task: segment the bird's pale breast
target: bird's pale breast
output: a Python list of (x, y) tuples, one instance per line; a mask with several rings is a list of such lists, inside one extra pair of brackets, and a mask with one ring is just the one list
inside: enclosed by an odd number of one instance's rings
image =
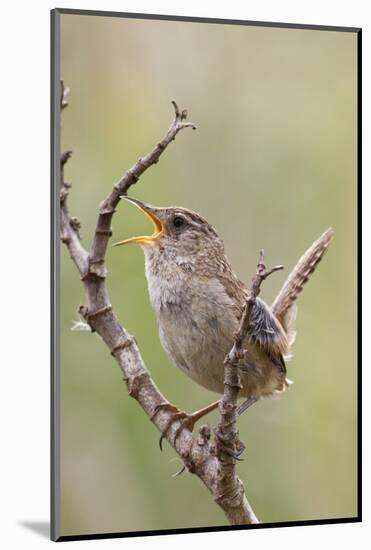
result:
[[(177, 367), (195, 381), (207, 389), (219, 393), (223, 393), (224, 358), (232, 346), (235, 333), (239, 324), (236, 305), (217, 278), (197, 278), (196, 284), (192, 277), (179, 273), (178, 277), (167, 278), (165, 273), (155, 275), (148, 265), (146, 271), (151, 302), (157, 315), (160, 337), (163, 347)], [(241, 374), (242, 389), (241, 396), (248, 397), (258, 397), (271, 394), (282, 385), (282, 373), (259, 346), (250, 342)]]

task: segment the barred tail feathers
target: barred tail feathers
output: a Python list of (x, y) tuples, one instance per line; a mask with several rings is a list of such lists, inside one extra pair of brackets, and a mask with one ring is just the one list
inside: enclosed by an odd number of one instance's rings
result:
[(296, 299), (311, 275), (327, 250), (332, 239), (334, 232), (332, 228), (329, 228), (313, 243), (300, 259), (288, 277), (282, 288), (275, 299), (271, 307), (274, 314), (280, 322), (287, 334), (290, 345), (292, 344), (295, 338), (295, 332), (294, 328), (296, 317)]

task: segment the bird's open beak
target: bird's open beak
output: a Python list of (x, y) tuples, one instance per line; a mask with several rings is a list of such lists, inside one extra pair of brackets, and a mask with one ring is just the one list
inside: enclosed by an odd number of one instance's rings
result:
[(141, 201), (137, 199), (124, 195), (120, 198), (127, 200), (137, 206), (152, 222), (154, 226), (155, 232), (150, 236), (142, 236), (132, 237), (128, 239), (123, 240), (113, 244), (112, 246), (118, 246), (126, 244), (133, 243), (148, 245), (154, 244), (164, 233), (164, 228), (163, 224), (160, 219), (155, 213), (156, 209), (150, 206), (145, 204)]

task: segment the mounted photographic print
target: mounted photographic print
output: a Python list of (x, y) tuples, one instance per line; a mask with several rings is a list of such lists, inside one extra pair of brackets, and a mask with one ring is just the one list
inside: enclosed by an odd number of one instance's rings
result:
[(63, 540), (361, 521), (359, 413), (360, 370), (357, 354), (358, 252), (360, 137), (360, 29), (57, 9), (52, 11), (52, 300), (52, 540)]

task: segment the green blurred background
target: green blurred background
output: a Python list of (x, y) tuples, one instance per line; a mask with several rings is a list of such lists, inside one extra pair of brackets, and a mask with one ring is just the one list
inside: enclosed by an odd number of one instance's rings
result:
[[(263, 522), (272, 522), (349, 517), (356, 513), (356, 35), (352, 33), (69, 15), (61, 15), (61, 76), (70, 88), (70, 107), (63, 113), (62, 148), (74, 150), (65, 175), (73, 185), (69, 201), (72, 213), (81, 219), (84, 245), (90, 246), (97, 215), (97, 207), (126, 169), (155, 146), (172, 121), (171, 98), (189, 111), (189, 119), (197, 125), (197, 131), (187, 130), (178, 135), (158, 164), (147, 171), (130, 193), (155, 205), (181, 205), (202, 213), (217, 229), (225, 243), (227, 255), (239, 276), (247, 283), (254, 272), (259, 249), (264, 246), (268, 265), (283, 263), (287, 268), (264, 283), (262, 297), (270, 303), (302, 251), (331, 224), (336, 236), (327, 255), (300, 298), (295, 355), (287, 370), (296, 384), (281, 398), (257, 404), (240, 419), (240, 434), (248, 449), (238, 470), (254, 510)], [(69, 534), (212, 526), (226, 524), (226, 519), (200, 481), (189, 473), (173, 478), (180, 465), (167, 445), (162, 454), (158, 447), (159, 434), (127, 392), (120, 370), (97, 335), (70, 331), (78, 306), (85, 301), (77, 272), (63, 248), (61, 262), (61, 532)], [(189, 412), (213, 401), (216, 396), (196, 385), (173, 366), (162, 349), (147, 292), (143, 254), (139, 245), (107, 250), (109, 296), (122, 323), (137, 337), (146, 365), (168, 399)], [(114, 241), (150, 230), (150, 224), (132, 204), (121, 203), (113, 220)], [(208, 419), (215, 425), (217, 412)]]

